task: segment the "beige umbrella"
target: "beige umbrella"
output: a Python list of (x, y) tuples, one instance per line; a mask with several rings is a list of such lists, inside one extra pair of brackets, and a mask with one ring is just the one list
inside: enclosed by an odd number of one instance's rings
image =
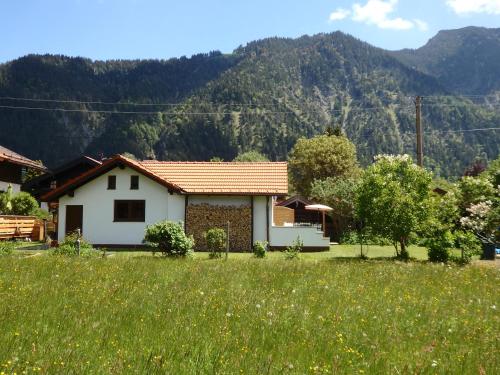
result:
[(313, 205), (309, 205), (305, 206), (305, 209), (308, 210), (317, 211), (322, 213), (322, 221), (323, 235), (326, 237), (325, 215), (325, 212), (332, 211), (334, 209), (330, 207), (325, 205), (319, 204), (311, 204)]

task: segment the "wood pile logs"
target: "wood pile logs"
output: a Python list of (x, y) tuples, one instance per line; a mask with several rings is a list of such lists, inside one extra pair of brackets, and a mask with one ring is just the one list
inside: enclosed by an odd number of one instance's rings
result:
[(230, 251), (237, 252), (251, 251), (252, 245), (252, 214), (250, 205), (234, 206), (227, 206), (204, 204), (190, 204), (187, 206), (186, 219), (186, 233), (193, 236), (195, 240), (195, 251), (201, 251), (206, 250), (206, 244), (202, 234), (209, 229), (214, 228), (222, 228), (227, 231), (227, 224), (229, 221), (229, 239)]

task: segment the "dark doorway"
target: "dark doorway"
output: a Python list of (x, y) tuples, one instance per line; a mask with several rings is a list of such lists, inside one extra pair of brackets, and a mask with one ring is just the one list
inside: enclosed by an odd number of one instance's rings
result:
[(82, 230), (83, 214), (83, 205), (66, 205), (66, 229), (65, 234), (67, 234), (75, 231), (78, 229)]

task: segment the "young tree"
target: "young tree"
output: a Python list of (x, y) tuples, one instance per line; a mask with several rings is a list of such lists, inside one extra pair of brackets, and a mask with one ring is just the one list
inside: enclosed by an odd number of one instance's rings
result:
[(317, 179), (321, 180), (330, 177), (351, 177), (359, 174), (359, 166), (357, 160), (355, 145), (344, 136), (326, 135), (321, 135), (310, 139), (300, 138), (291, 151), (289, 155), (289, 169), (292, 183), (298, 193), (305, 196), (309, 196), (312, 182)]
[(232, 161), (237, 162), (268, 162), (269, 160), (266, 156), (262, 154), (257, 151), (249, 151), (247, 152), (241, 153)]
[(310, 197), (312, 199), (325, 204), (333, 208), (333, 213), (348, 218), (352, 218), (354, 215), (354, 203), (356, 190), (360, 180), (356, 178), (349, 178), (329, 177), (322, 180), (315, 180), (311, 185), (311, 190)]
[(429, 206), (431, 177), (430, 173), (414, 164), (411, 158), (407, 155), (396, 156), (382, 155), (376, 157), (376, 162), (365, 171), (361, 179), (360, 185), (357, 190), (355, 203), (357, 217), (375, 233), (391, 240), (395, 245), (399, 258), (408, 259), (409, 255), (407, 249), (408, 241), (411, 233), (417, 230), (428, 218), (430, 210)]
[(5, 214), (3, 215), (10, 214), (12, 210), (12, 208), (13, 190), (11, 185), (9, 183), (9, 185), (6, 192), (0, 192), (0, 214)]

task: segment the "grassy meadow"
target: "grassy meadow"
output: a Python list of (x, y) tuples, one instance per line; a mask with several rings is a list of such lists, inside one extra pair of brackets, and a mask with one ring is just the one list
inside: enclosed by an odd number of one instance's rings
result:
[(236, 255), (227, 261), (207, 260), (206, 256), (188, 260), (163, 259), (159, 257), (118, 255), (104, 259), (84, 259), (46, 256), (22, 256), (16, 255), (0, 257), (0, 373), (45, 373), (82, 374), (86, 373), (255, 374), (344, 374), (412, 374), (416, 373), (495, 374), (500, 369), (500, 302), (498, 290), (500, 275), (498, 267), (472, 266), (464, 267), (433, 265), (422, 262), (401, 263), (385, 260), (349, 260), (304, 254), (304, 260), (286, 261), (274, 254), (269, 258), (261, 260)]

